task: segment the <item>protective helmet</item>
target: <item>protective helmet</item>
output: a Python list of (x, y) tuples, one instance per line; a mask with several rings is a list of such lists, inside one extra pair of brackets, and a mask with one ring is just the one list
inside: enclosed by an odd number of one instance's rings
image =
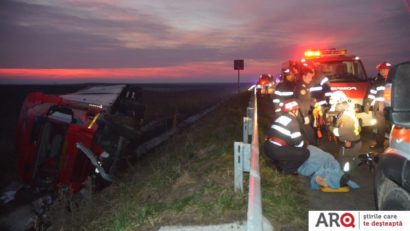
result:
[(334, 105), (340, 103), (349, 103), (350, 101), (350, 100), (343, 91), (335, 91), (337, 92), (333, 92), (330, 98), (330, 102), (328, 102), (332, 105)]
[(297, 62), (294, 60), (290, 59), (288, 62), (288, 66), (289, 68), (296, 67), (297, 66)]
[(285, 100), (283, 105), (281, 109), (283, 113), (284, 112), (290, 112), (296, 110), (298, 110), (300, 108), (298, 103), (297, 103), (296, 99), (288, 99), (286, 100)]
[(282, 68), (281, 70), (281, 74), (284, 78), (285, 80), (286, 76), (292, 75), (291, 74), (291, 70), (288, 68)]
[(335, 91), (337, 92), (333, 92), (330, 98), (329, 103), (331, 106), (329, 110), (329, 111), (334, 112), (341, 109), (338, 109), (339, 106), (337, 106), (341, 104), (339, 103), (347, 103), (351, 108), (352, 104), (350, 104), (351, 101), (346, 95), (343, 91)]
[(391, 64), (387, 62), (383, 62), (379, 64), (376, 66), (377, 71), (378, 70), (383, 69), (390, 69), (391, 65)]
[(306, 74), (307, 73), (314, 73), (316, 70), (316, 66), (313, 62), (309, 61), (305, 61), (305, 63), (304, 61), (301, 67), (301, 71), (302, 75)]
[(300, 71), (301, 67), (301, 63), (297, 61), (293, 60), (289, 60), (288, 69), (294, 74), (298, 74), (301, 70)]

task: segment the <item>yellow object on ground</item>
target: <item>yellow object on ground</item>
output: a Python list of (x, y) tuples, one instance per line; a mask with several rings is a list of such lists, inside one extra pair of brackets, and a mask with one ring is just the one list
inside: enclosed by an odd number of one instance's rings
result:
[(320, 186), (321, 191), (324, 192), (330, 192), (334, 193), (335, 192), (349, 192), (350, 190), (348, 186), (338, 188), (338, 189), (329, 188), (329, 187)]

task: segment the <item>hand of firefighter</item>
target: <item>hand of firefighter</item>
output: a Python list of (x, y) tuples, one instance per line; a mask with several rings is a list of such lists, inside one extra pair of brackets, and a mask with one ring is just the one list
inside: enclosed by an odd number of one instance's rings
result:
[(306, 125), (310, 123), (310, 120), (308, 116), (305, 116), (304, 119), (304, 124)]
[(352, 146), (352, 142), (347, 140), (345, 140), (344, 143), (344, 147), (347, 148), (351, 148)]
[(334, 136), (339, 137), (339, 129), (337, 127), (329, 126), (330, 131), (331, 131)]

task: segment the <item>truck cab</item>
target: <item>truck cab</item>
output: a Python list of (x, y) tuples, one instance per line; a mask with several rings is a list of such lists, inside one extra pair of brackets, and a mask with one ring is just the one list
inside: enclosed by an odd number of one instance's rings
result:
[(311, 61), (317, 68), (317, 73), (319, 78), (321, 79), (326, 77), (328, 79), (332, 92), (338, 91), (342, 91), (350, 98), (356, 109), (356, 114), (362, 127), (375, 125), (375, 122), (370, 113), (364, 112), (365, 106), (367, 102), (367, 96), (371, 85), (362, 62), (358, 56), (348, 55), (347, 50), (340, 50), (332, 48), (334, 49), (309, 50), (305, 52), (302, 62)]
[(410, 62), (405, 62), (393, 67), (389, 73), (386, 83), (386, 87), (384, 95), (385, 101), (385, 117), (392, 123), (392, 127), (389, 138), (389, 146), (380, 157), (375, 177), (375, 197), (376, 207), (380, 210), (410, 210), (410, 102), (408, 98), (407, 90), (410, 85)]
[(109, 182), (113, 181), (111, 175), (115, 174), (115, 164), (126, 148), (124, 144), (131, 143), (135, 144), (140, 134), (138, 130), (143, 117), (145, 108), (141, 101), (142, 89), (136, 86), (124, 85), (103, 85), (101, 86), (92, 86), (73, 93), (62, 95), (50, 95), (39, 92), (32, 92), (26, 98), (21, 109), (16, 132), (17, 170), (22, 181), (26, 184), (41, 191), (58, 190), (68, 188), (74, 192), (80, 191), (88, 177), (94, 174)]

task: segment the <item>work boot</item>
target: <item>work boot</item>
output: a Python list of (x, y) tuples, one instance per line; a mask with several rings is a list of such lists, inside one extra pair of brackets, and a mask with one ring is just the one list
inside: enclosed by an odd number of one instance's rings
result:
[(346, 183), (350, 180), (350, 176), (346, 173), (341, 177), (340, 182), (340, 187), (344, 187), (349, 185)]

